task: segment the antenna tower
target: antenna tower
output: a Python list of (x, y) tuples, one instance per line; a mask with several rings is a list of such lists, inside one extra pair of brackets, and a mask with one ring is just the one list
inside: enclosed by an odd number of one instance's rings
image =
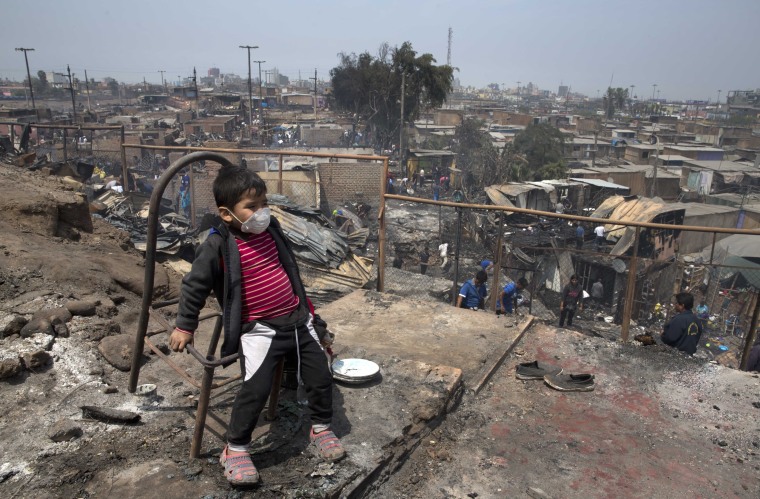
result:
[(451, 67), (451, 49), (452, 45), (453, 29), (449, 26), (448, 33), (448, 44), (447, 61), (447, 65)]

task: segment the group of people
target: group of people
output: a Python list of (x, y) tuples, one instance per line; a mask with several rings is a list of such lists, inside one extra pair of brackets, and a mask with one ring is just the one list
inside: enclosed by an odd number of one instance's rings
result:
[[(593, 229), (594, 235), (594, 251), (600, 252), (606, 243), (606, 230), (604, 224), (600, 224)], [(580, 223), (575, 223), (575, 241), (577, 249), (582, 249), (585, 239), (585, 234), (586, 232), (584, 226)]]

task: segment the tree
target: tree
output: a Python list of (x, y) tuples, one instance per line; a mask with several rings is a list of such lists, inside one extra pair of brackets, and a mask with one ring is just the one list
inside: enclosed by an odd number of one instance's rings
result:
[(386, 43), (380, 46), (377, 57), (365, 52), (359, 55), (339, 53), (340, 64), (330, 71), (334, 103), (338, 109), (349, 111), (368, 123), (373, 143), (376, 147), (387, 148), (397, 140), (401, 121), (400, 110), (402, 75), (404, 76), (404, 122), (413, 121), (424, 110), (441, 106), (452, 89), (453, 79), (453, 69), (447, 65), (435, 66), (436, 61), (431, 54), (417, 55), (410, 42), (404, 42), (399, 48), (390, 48)]
[(613, 117), (616, 109), (620, 110), (624, 109), (626, 101), (628, 100), (628, 89), (619, 87), (617, 88), (608, 87), (607, 91), (603, 99), (605, 109), (607, 118), (609, 119)]
[(512, 145), (515, 153), (523, 156), (526, 163), (526, 174), (521, 176), (526, 179), (537, 180), (563, 178), (565, 175), (565, 168), (563, 156), (564, 138), (559, 129), (548, 124), (542, 123), (528, 125), (525, 130), (516, 135)]
[(36, 93), (37, 91), (39, 96), (43, 94), (46, 93), (49, 88), (48, 80), (47, 79), (47, 75), (45, 71), (39, 70), (37, 73), (37, 79), (33, 79), (33, 86)]

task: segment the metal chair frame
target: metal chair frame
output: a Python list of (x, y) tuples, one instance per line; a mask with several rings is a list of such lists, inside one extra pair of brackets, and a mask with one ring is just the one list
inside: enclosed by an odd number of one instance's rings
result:
[[(191, 345), (186, 346), (189, 353), (202, 365), (204, 370), (200, 381), (193, 378), (152, 343), (148, 337), (165, 332), (170, 333), (174, 328), (158, 310), (167, 306), (177, 304), (179, 300), (174, 300), (152, 303), (154, 280), (157, 234), (160, 202), (167, 185), (178, 172), (195, 162), (203, 160), (215, 161), (223, 166), (231, 166), (230, 162), (221, 154), (209, 152), (195, 152), (182, 157), (173, 163), (157, 181), (151, 196), (148, 218), (143, 293), (138, 326), (134, 340), (128, 389), (130, 393), (134, 393), (137, 387), (141, 365), (141, 358), (145, 343), (162, 360), (166, 362), (182, 379), (200, 390), (200, 394), (195, 417), (195, 428), (190, 450), (190, 458), (199, 458), (211, 392), (212, 390), (241, 379), (242, 375), (237, 375), (219, 382), (214, 382), (214, 372), (217, 367), (231, 363), (238, 359), (238, 354), (216, 359), (215, 354), (222, 329), (222, 313), (215, 312), (199, 317), (199, 322), (216, 318), (210, 343), (205, 357)], [(275, 420), (284, 362), (280, 361), (276, 370), (269, 399), (269, 404), (266, 417), (270, 420)], [(164, 328), (148, 333), (147, 328), (151, 317)]]

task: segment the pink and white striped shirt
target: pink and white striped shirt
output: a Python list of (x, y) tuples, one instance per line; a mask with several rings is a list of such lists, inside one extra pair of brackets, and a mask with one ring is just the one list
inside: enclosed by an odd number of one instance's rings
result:
[(236, 239), (241, 261), (242, 287), (242, 323), (264, 318), (269, 319), (288, 314), (295, 310), (299, 304), (299, 299), (295, 294), (292, 286), (280, 260), (275, 242), (271, 235), (266, 231), (257, 235), (249, 234), (245, 240)]

